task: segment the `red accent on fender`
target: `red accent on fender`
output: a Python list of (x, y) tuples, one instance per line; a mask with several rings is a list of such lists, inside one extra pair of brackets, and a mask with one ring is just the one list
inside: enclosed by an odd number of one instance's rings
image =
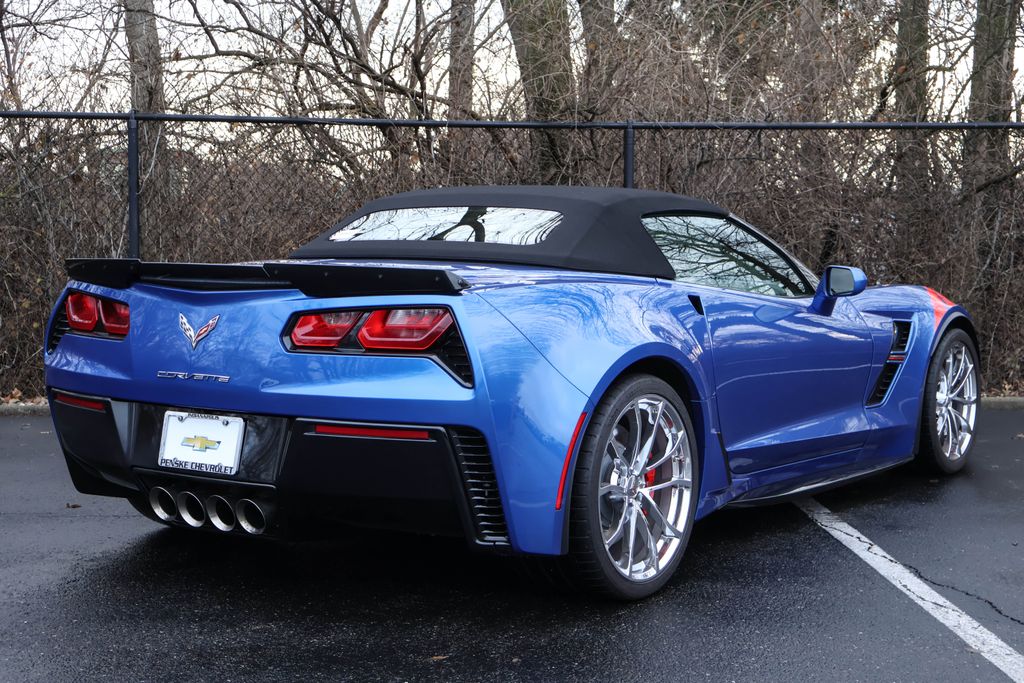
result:
[(930, 288), (925, 287), (931, 299), (934, 312), (934, 328), (937, 329), (943, 318), (947, 310), (955, 304), (952, 301), (938, 292)]
[(905, 359), (905, 355), (899, 354), (889, 355), (888, 360), (890, 362), (903, 362)]
[(562, 507), (563, 497), (568, 470), (572, 459), (581, 430), (587, 416), (587, 412), (583, 412), (580, 416), (573, 432), (563, 466), (559, 483), (556, 500), (555, 509), (559, 511)]
[(328, 435), (395, 439), (418, 440), (430, 440), (429, 432), (422, 430), (390, 428), (362, 427), (328, 424), (317, 424), (314, 433)]
[(87, 399), (60, 393), (54, 393), (54, 401), (77, 407), (102, 412), (106, 411), (106, 402)]

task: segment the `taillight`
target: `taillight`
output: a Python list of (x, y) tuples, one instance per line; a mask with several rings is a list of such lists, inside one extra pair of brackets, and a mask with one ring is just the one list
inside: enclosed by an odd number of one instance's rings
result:
[(429, 357), (465, 386), (473, 386), (473, 371), (464, 342), (456, 324), (453, 313), (447, 307), (414, 307), (366, 309), (355, 309), (298, 313), (292, 317), (282, 332), (282, 340), (288, 351), (323, 354), (392, 355), (412, 354)]
[(359, 331), (358, 340), (365, 349), (386, 349), (420, 351), (428, 349), (452, 325), (453, 320), (449, 310), (442, 308), (404, 308), (400, 309), (377, 310), (372, 313)]
[(65, 301), (65, 310), (69, 326), (72, 330), (89, 333), (106, 333), (110, 335), (122, 337), (128, 334), (130, 327), (130, 314), (128, 305), (120, 302), (79, 292), (70, 292)]
[(335, 347), (342, 341), (362, 315), (359, 311), (340, 311), (334, 312), (302, 315), (296, 322), (289, 336), (296, 347), (312, 347), (316, 348)]
[(124, 336), (128, 334), (130, 327), (130, 319), (129, 306), (126, 304), (106, 299), (100, 299), (100, 316), (104, 327), (107, 332), (114, 335)]
[(78, 331), (89, 332), (93, 331), (98, 322), (98, 298), (79, 292), (73, 292), (67, 296), (65, 304), (68, 323), (71, 328)]

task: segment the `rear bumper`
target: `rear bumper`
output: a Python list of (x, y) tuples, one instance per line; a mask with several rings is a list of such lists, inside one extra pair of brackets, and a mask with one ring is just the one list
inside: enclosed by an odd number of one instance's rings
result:
[[(508, 548), (509, 536), (487, 439), (474, 428), (444, 425), (414, 425), (419, 439), (319, 433), (316, 425), (354, 425), (360, 427), (409, 427), (405, 425), (342, 422), (319, 419), (225, 412), (245, 419), (246, 427), (237, 475), (228, 477), (159, 466), (158, 461), (164, 412), (179, 407), (108, 399), (51, 389), (49, 398), (54, 422), (75, 487), (83, 493), (147, 500), (156, 486), (176, 494), (189, 491), (201, 500), (220, 495), (230, 503), (249, 498), (268, 511), (267, 534), (286, 535), (305, 522), (330, 522), (448, 536), (461, 536), (477, 547)], [(187, 526), (178, 514), (170, 523)], [(232, 533), (244, 533), (239, 525)], [(208, 519), (203, 526), (214, 528)]]

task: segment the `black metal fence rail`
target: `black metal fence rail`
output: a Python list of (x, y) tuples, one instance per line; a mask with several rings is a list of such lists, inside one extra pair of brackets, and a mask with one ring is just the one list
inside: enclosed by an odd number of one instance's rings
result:
[(636, 131), (854, 131), (858, 130), (919, 131), (1024, 130), (1024, 122), (958, 121), (635, 121), (534, 121), (484, 120), (392, 119), (321, 117), (159, 113), (136, 112), (0, 111), (0, 119), (119, 121), (126, 123), (127, 171), (127, 252), (130, 257), (139, 257), (141, 250), (139, 211), (139, 157), (138, 122), (257, 124), (289, 126), (339, 126), (389, 128), (544, 130), (580, 131), (585, 130), (622, 131), (622, 183), (624, 187), (634, 187)]

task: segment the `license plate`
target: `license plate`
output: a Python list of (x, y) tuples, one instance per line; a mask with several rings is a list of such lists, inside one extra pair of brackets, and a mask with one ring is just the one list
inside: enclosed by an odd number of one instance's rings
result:
[(238, 417), (171, 411), (166, 411), (164, 419), (158, 463), (161, 467), (227, 476), (232, 476), (237, 473), (244, 431), (244, 420)]

